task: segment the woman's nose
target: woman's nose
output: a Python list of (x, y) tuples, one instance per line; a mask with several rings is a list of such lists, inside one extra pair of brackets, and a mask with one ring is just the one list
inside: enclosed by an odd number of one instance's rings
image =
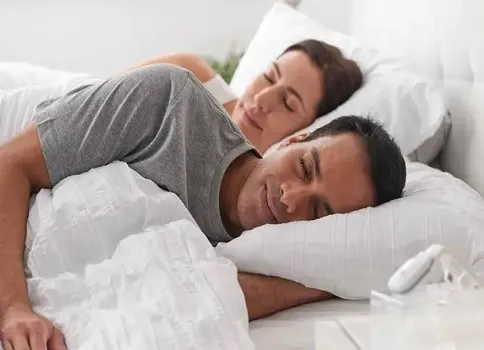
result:
[(276, 86), (271, 86), (262, 90), (254, 96), (254, 102), (262, 112), (267, 113), (271, 111), (274, 107), (277, 102), (279, 94), (281, 89)]
[(254, 100), (251, 104), (247, 106), (247, 112), (251, 117), (255, 117), (262, 112), (263, 112), (263, 110), (260, 104), (256, 101), (258, 100)]

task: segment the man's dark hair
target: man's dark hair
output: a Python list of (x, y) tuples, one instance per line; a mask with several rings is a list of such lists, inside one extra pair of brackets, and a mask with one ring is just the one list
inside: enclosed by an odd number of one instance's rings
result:
[(320, 117), (330, 112), (350, 98), (353, 93), (361, 87), (363, 79), (361, 71), (355, 61), (345, 58), (340, 50), (336, 47), (318, 40), (308, 39), (299, 42), (287, 48), (283, 54), (292, 51), (303, 51), (320, 70), (323, 76), (323, 82), (322, 82), (324, 94), (318, 105), (316, 113), (316, 117)]
[(381, 124), (369, 118), (351, 115), (338, 118), (310, 133), (304, 141), (309, 141), (320, 138), (324, 136), (336, 135), (351, 132), (357, 134), (366, 149), (370, 165), (371, 178), (375, 189), (376, 199), (376, 206), (401, 197), (406, 180), (406, 164), (399, 147), (391, 136), (389, 135)]

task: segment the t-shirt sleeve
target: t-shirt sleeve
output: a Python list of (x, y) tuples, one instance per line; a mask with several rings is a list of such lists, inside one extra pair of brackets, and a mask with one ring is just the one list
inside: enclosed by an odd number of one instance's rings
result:
[(66, 177), (82, 173), (94, 168), (106, 165), (114, 161), (128, 161), (145, 156), (149, 149), (150, 144), (155, 137), (168, 113), (188, 79), (188, 71), (170, 65), (150, 65), (110, 79), (98, 84), (80, 87), (53, 101), (48, 101), (38, 106), (35, 117), (42, 150), (51, 181), (53, 186)]

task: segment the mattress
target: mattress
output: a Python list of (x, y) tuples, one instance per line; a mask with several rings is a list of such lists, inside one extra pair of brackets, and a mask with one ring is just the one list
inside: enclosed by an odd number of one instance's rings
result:
[[(250, 323), (250, 335), (257, 349), (268, 350), (297, 350), (301, 349), (350, 350), (359, 349), (354, 343), (365, 337), (359, 329), (364, 329), (366, 317), (369, 313), (370, 307), (368, 302), (356, 301), (347, 301), (336, 299), (334, 300), (318, 302), (299, 306)], [(347, 334), (349, 329), (354, 335)], [(362, 324), (363, 328), (358, 326)]]

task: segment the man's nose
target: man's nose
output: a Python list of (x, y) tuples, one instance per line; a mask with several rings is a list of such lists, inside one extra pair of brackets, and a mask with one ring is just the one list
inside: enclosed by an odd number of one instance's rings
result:
[(298, 213), (303, 210), (304, 204), (309, 195), (305, 187), (295, 183), (288, 183), (281, 184), (281, 196), (280, 200), (289, 214), (294, 214)]

